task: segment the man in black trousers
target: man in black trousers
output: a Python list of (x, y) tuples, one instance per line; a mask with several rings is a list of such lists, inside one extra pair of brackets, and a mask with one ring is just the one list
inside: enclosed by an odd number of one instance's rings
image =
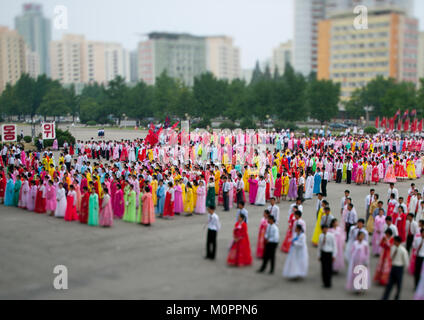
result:
[(264, 272), (269, 260), (271, 263), (271, 268), (269, 273), (272, 274), (274, 273), (275, 255), (279, 239), (279, 232), (278, 228), (275, 224), (275, 217), (269, 214), (268, 219), (268, 225), (265, 234), (265, 247), (263, 261), (261, 268), (256, 272), (260, 273)]
[(229, 197), (230, 185), (226, 176), (224, 176), (223, 179), (223, 185), (222, 187), (223, 193), (224, 211), (229, 211)]
[(219, 231), (220, 227), (219, 217), (218, 216), (215, 212), (215, 206), (212, 205), (208, 207), (208, 231), (207, 235), (206, 254), (205, 259), (209, 259), (214, 260), (216, 255), (216, 244), (217, 232)]
[(321, 263), (322, 276), (323, 284), (324, 288), (331, 288), (331, 280), (333, 273), (333, 267), (332, 267), (334, 259), (337, 254), (337, 247), (334, 235), (332, 233), (328, 233), (328, 225), (324, 225), (320, 228), (322, 229), (322, 233), (319, 238), (318, 249), (318, 259)]

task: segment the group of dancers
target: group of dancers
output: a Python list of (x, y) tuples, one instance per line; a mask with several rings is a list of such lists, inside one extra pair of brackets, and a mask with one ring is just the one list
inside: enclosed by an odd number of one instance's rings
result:
[[(380, 276), (375, 277), (382, 284), (387, 284), (391, 268), (388, 254), (399, 233), (402, 242), (409, 240), (409, 250), (416, 250), (414, 261), (423, 261), (414, 243), (422, 238), (414, 234), (413, 242), (405, 227), (412, 225), (410, 213), (418, 231), (423, 227), (421, 194), (414, 189), (409, 193), (406, 211), (399, 196), (390, 194), (386, 211), (368, 214), (366, 220), (358, 219), (351, 199), (347, 194), (342, 204), (340, 219), (335, 218), (326, 199), (329, 181), (363, 184), (394, 183), (400, 180), (420, 178), (422, 173), (423, 139), (419, 137), (398, 137), (393, 134), (388, 135), (332, 137), (297, 137), (288, 131), (274, 132), (235, 131), (178, 133), (173, 130), (161, 133), (158, 144), (151, 146), (142, 139), (114, 141), (98, 140), (78, 141), (74, 144), (65, 143), (58, 158), (53, 150), (25, 151), (21, 145), (3, 145), (0, 160), (0, 200), (7, 206), (14, 206), (41, 214), (46, 213), (72, 221), (76, 220), (92, 226), (112, 227), (115, 219), (151, 226), (159, 216), (170, 220), (176, 215), (209, 214), (207, 258), (214, 257), (214, 245), (219, 225), (215, 205), (222, 205), (226, 211), (237, 206), (237, 219), (234, 229), (234, 241), (228, 255), (228, 264), (238, 266), (251, 264), (250, 242), (248, 237), (246, 204), (265, 206), (270, 203), (260, 224), (256, 256), (264, 260), (259, 272), (263, 272), (270, 261), (273, 272), (276, 247), (279, 241), (279, 203), (284, 200), (295, 201), (290, 208), (287, 232), (281, 245), (281, 250), (288, 254), (282, 275), (288, 278), (306, 277), (308, 268), (308, 254), (305, 235), (306, 225), (302, 218), (304, 201), (318, 196), (317, 220), (312, 241), (318, 248), (319, 258), (323, 266), (323, 279), (325, 287), (331, 287), (331, 273), (340, 271), (348, 264), (347, 289), (357, 291), (353, 285), (355, 265), (369, 265), (368, 238), (372, 231), (372, 253), (385, 257), (381, 264)], [(378, 195), (374, 194), (367, 208), (380, 208)], [(419, 280), (420, 272), (414, 269), (415, 278)], [(390, 226), (396, 226), (398, 234), (394, 232)], [(388, 237), (387, 231), (392, 231), (392, 237)], [(414, 212), (408, 212), (415, 205)]]

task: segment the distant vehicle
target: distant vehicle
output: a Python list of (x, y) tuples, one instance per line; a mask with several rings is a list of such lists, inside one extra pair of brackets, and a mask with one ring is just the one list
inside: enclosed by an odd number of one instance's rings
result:
[(345, 124), (341, 123), (333, 123), (329, 125), (330, 128), (334, 130), (335, 129), (346, 129), (349, 127)]
[(356, 123), (354, 123), (354, 122), (350, 120), (346, 120), (345, 122), (344, 120), (344, 124), (350, 127), (352, 127), (356, 125)]

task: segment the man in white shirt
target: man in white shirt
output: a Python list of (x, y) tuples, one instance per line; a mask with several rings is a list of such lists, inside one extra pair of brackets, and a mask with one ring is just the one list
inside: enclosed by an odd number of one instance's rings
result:
[(279, 232), (278, 228), (275, 223), (275, 218), (271, 214), (268, 218), (268, 225), (265, 234), (265, 247), (263, 261), (261, 268), (256, 272), (260, 273), (264, 272), (269, 260), (271, 263), (271, 268), (269, 274), (273, 274), (274, 270), (275, 258), (275, 254), (276, 250), (279, 240)]
[(238, 208), (236, 216), (236, 222), (239, 218), (239, 215), (242, 214), (245, 216), (245, 221), (247, 225), (248, 221), (248, 212), (245, 208), (245, 204), (244, 201), (243, 201), (238, 204)]
[(387, 200), (388, 198), (387, 203), (390, 199), (390, 196), (393, 192), (395, 195), (395, 200), (398, 200), (399, 196), (398, 190), (395, 188), (394, 187), (394, 183), (390, 183), (390, 187), (389, 187), (387, 195)]
[(279, 225), (279, 213), (280, 209), (279, 208), (276, 204), (275, 197), (272, 197), (270, 200), (270, 204), (271, 204), (268, 208), (269, 211), (272, 216), (274, 216), (275, 220), (275, 224), (278, 225)]
[(344, 206), (345, 206), (347, 202), (347, 198), (351, 197), (350, 196), (350, 192), (349, 190), (345, 190), (344, 194), (346, 194), (341, 198), (340, 205), (340, 213), (343, 214)]
[(383, 233), (384, 232), (390, 228), (392, 231), (393, 236), (398, 236), (398, 230), (396, 226), (392, 222), (392, 218), (391, 216), (387, 216), (385, 219), (386, 223), (384, 227)]
[(357, 213), (351, 202), (347, 207), (348, 210), (345, 216), (345, 225), (346, 237), (346, 241), (347, 243), (349, 239), (349, 235), (351, 227), (357, 223), (358, 219)]
[(321, 263), (322, 273), (322, 278), (325, 288), (331, 288), (331, 280), (333, 272), (333, 262), (337, 254), (337, 247), (334, 235), (332, 233), (328, 233), (328, 225), (323, 225), (322, 228), (322, 232), (319, 238), (318, 247), (318, 259)]
[(216, 242), (217, 232), (219, 231), (220, 227), (220, 223), (218, 215), (215, 212), (215, 206), (212, 205), (208, 207), (208, 227), (206, 251), (206, 255), (205, 259), (209, 259), (214, 260), (216, 255)]
[(316, 204), (316, 209), (315, 207), (316, 212), (316, 216), (318, 219), (318, 215), (321, 208), (322, 207), (323, 195), (322, 193), (318, 193), (318, 198)]
[(244, 184), (243, 177), (241, 173), (238, 174), (238, 179), (237, 183), (236, 190), (237, 203), (244, 201), (243, 192), (244, 194)]
[(302, 212), (303, 212), (303, 208), (302, 201), (300, 198), (297, 198), (295, 203), (293, 203), (291, 204), (289, 209), (288, 212), (289, 217), (293, 211), (294, 206), (297, 206), (297, 210), (301, 211)]
[(392, 266), (389, 281), (387, 285), (382, 300), (388, 300), (391, 291), (394, 285), (396, 285), (397, 289), (395, 296), (395, 300), (399, 300), (402, 285), (402, 281), (404, 269), (408, 267), (409, 261), (408, 253), (406, 249), (401, 245), (402, 239), (398, 236), (394, 236), (394, 244), (391, 248), (391, 254)]
[(222, 188), (223, 192), (224, 210), (225, 211), (229, 211), (229, 197), (230, 185), (226, 176), (224, 176), (223, 179), (223, 186)]

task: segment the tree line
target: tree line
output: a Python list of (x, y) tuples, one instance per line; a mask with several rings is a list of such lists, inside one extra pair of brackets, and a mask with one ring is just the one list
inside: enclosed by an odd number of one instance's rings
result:
[[(16, 116), (20, 117), (40, 115), (44, 117), (54, 117), (67, 115), (78, 116), (83, 123), (95, 122), (99, 124), (108, 123), (115, 119), (120, 123), (125, 117), (141, 121), (147, 118), (154, 118), (162, 122), (168, 115), (172, 118), (184, 119), (188, 117), (207, 123), (217, 117), (223, 117), (233, 121), (240, 120), (245, 121), (254, 119), (263, 122), (269, 118), (275, 121), (297, 122), (310, 118), (325, 123), (339, 115), (340, 97), (340, 85), (330, 80), (318, 80), (313, 72), (307, 77), (295, 72), (291, 65), (287, 63), (283, 75), (276, 70), (272, 74), (268, 66), (262, 71), (257, 62), (250, 84), (238, 79), (231, 81), (217, 79), (212, 73), (205, 73), (196, 77), (193, 86), (189, 87), (177, 79), (169, 77), (165, 71), (156, 80), (155, 85), (148, 85), (141, 80), (134, 85), (128, 85), (122, 77), (117, 77), (105, 85), (96, 83), (87, 84), (82, 90), (81, 94), (76, 95), (74, 86), (64, 87), (57, 81), (42, 75), (35, 79), (25, 74), (13, 85), (8, 84), (0, 97), (0, 114), (4, 116)], [(364, 106), (374, 106), (373, 116), (388, 116), (400, 109), (415, 108), (421, 116), (424, 110), (424, 79), (420, 79), (423, 85), (418, 91), (413, 84), (377, 77), (366, 86), (355, 91), (349, 101), (344, 103), (348, 118), (356, 119), (365, 115)]]

